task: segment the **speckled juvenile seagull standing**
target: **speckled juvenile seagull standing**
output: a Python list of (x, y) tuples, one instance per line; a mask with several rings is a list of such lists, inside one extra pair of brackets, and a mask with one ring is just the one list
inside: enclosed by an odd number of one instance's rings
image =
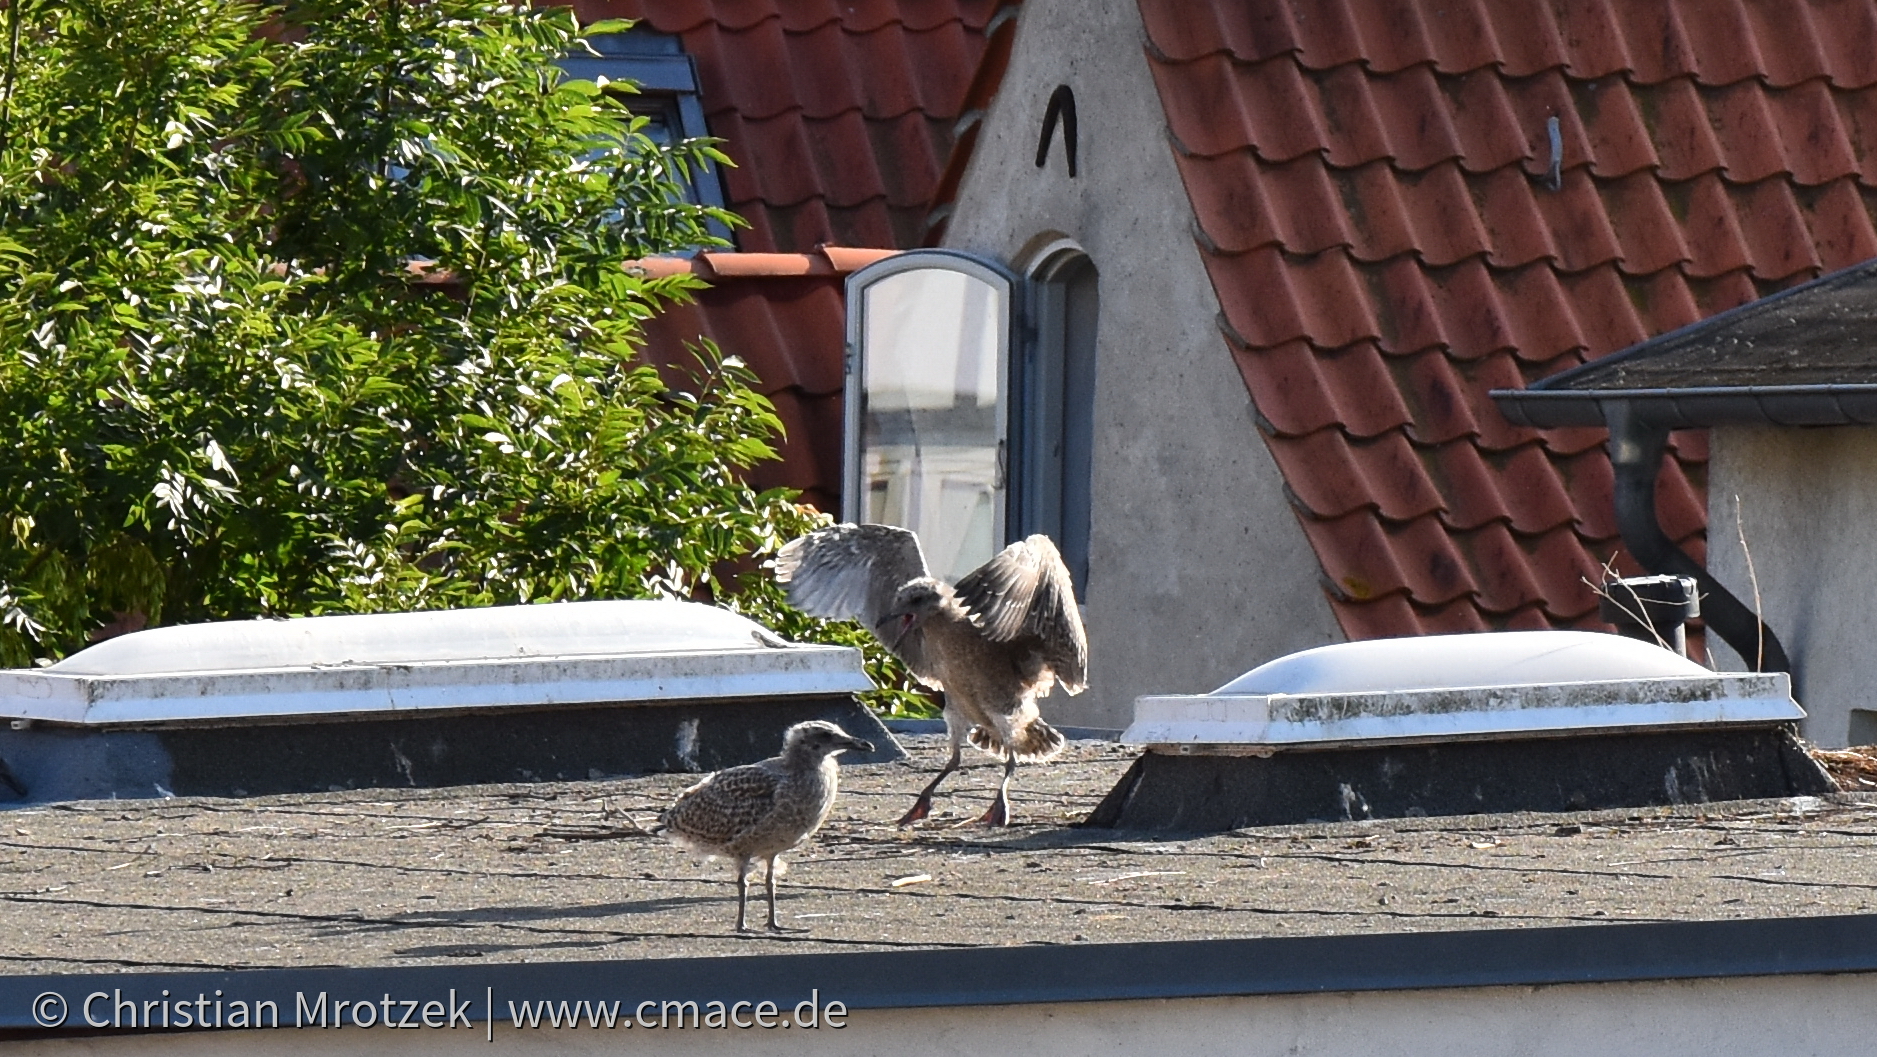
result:
[(858, 618), (925, 684), (943, 692), (952, 756), (898, 824), (907, 826), (929, 814), (934, 790), (958, 766), (964, 740), (1006, 762), (997, 797), (978, 822), (1006, 826), (1010, 820), (1008, 786), (1018, 760), (1047, 760), (1063, 748), (1064, 736), (1040, 718), (1035, 700), (1059, 684), (1070, 695), (1086, 687), (1087, 644), (1069, 573), (1049, 537), (1037, 534), (1009, 546), (952, 587), (930, 576), (915, 533), (893, 526), (841, 524), (816, 531), (786, 544), (778, 555), (775, 574), (793, 605), (815, 616), (840, 619)]
[(837, 794), (838, 766), (834, 756), (847, 749), (872, 752), (873, 744), (846, 734), (839, 726), (822, 720), (794, 724), (786, 733), (782, 754), (762, 761), (719, 771), (686, 790), (660, 817), (661, 824), (675, 839), (699, 852), (733, 860), (738, 882), (737, 931), (747, 931), (746, 910), (749, 869), (756, 858), (767, 861), (768, 928), (787, 932), (777, 921), (776, 886), (778, 857), (817, 830), (829, 814)]

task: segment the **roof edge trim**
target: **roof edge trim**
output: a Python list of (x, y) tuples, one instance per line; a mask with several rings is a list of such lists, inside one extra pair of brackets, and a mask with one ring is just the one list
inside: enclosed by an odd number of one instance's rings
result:
[(1791, 426), (1877, 425), (1877, 383), (1832, 383), (1812, 385), (1623, 389), (1494, 389), (1489, 394), (1504, 416), (1515, 425), (1537, 428), (1607, 426), (1612, 420), (1606, 409), (1615, 404), (1627, 405), (1642, 421), (1672, 429), (1747, 424)]
[[(1877, 914), (1398, 933), (972, 948), (457, 966), (311, 967), (197, 971), (0, 976), (0, 1032), (45, 1039), (27, 1013), (33, 996), (51, 989), (78, 1005), (85, 993), (108, 984), (139, 996), (222, 987), (239, 995), (291, 1004), (293, 992), (441, 994), (453, 986), (469, 996), (483, 991), (568, 997), (656, 994), (695, 999), (727, 994), (796, 1002), (810, 981), (852, 1010), (1264, 995), (1877, 972)], [(478, 1001), (468, 1014), (476, 1023), (490, 1019), (494, 1011)]]

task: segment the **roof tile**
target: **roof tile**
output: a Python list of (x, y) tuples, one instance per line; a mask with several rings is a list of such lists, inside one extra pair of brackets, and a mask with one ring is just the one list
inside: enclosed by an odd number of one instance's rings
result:
[(1553, 59), (1540, 65), (1532, 63), (1509, 64), (1505, 71), (1510, 77), (1528, 76), (1541, 70), (1561, 66), (1570, 76), (1586, 79), (1599, 78), (1631, 68), (1627, 38), (1604, 0), (1568, 0), (1550, 6), (1550, 18), (1534, 16), (1531, 6), (1514, 5), (1504, 8), (1504, 17), (1530, 21), (1529, 34), (1545, 41), (1559, 38), (1564, 55), (1561, 62)]
[(1783, 279), (1794, 276), (1812, 277), (1820, 273), (1821, 264), (1792, 186), (1783, 179), (1770, 179), (1757, 184), (1728, 189), (1735, 202), (1733, 211), (1742, 218), (1742, 228), (1756, 278)]
[(1507, 613), (1524, 607), (1543, 604), (1545, 592), (1535, 577), (1528, 557), (1503, 522), (1492, 522), (1478, 529), (1453, 533), (1451, 537), (1466, 560), (1474, 581), (1478, 586), (1477, 605), (1489, 613)]
[(1522, 38), (1535, 35), (1526, 30), (1515, 30), (1509, 43), (1495, 19), (1495, 9), (1504, 6), (1485, 0), (1459, 0), (1432, 12), (1433, 24), (1429, 39), (1436, 69), (1444, 73), (1462, 73), (1495, 66), (1512, 60), (1513, 55), (1524, 57), (1544, 48), (1548, 42), (1542, 39), (1528, 42)]
[[(1251, 146), (1263, 160), (1281, 162), (1320, 150), (1328, 134), (1314, 126), (1317, 119), (1314, 90), (1296, 64), (1282, 59), (1238, 67), (1224, 54), (1207, 55), (1178, 70), (1160, 63), (1152, 66), (1162, 97), (1178, 96), (1177, 105), (1167, 105), (1168, 129), (1181, 151), (1210, 157)], [(1265, 107), (1247, 108), (1245, 99), (1267, 100)]]
[(1742, 82), (1728, 87), (1708, 90), (1703, 93), (1710, 124), (1723, 151), (1723, 173), (1730, 182), (1739, 183), (1760, 181), (1784, 173), (1790, 164), (1769, 94), (1757, 83)]
[(1686, 279), (1677, 268), (1666, 268), (1649, 275), (1628, 279), (1626, 283), (1631, 299), (1647, 330), (1653, 334), (1666, 332), (1699, 320), (1704, 314), (1695, 300)]
[(1677, 542), (1700, 536), (1706, 526), (1706, 502), (1705, 487), (1698, 487), (1687, 472), (1679, 473), (1665, 472), (1658, 475), (1656, 503), (1659, 521), (1666, 535)]
[(1622, 253), (1609, 216), (1597, 191), (1597, 187), (1587, 170), (1581, 168), (1563, 171), (1559, 189), (1551, 192), (1533, 191), (1532, 204), (1550, 229), (1552, 244), (1558, 249), (1557, 266), (1565, 272), (1580, 272), (1617, 259)]
[(1659, 173), (1666, 180), (1676, 181), (1689, 179), (1720, 168), (1724, 163), (1721, 145), (1700, 92), (1691, 79), (1681, 78), (1636, 93), (1642, 116), (1661, 166)]
[(1664, 195), (1661, 185), (1652, 173), (1643, 172), (1602, 183), (1600, 190), (1609, 228), (1619, 243), (1618, 261), (1623, 271), (1632, 275), (1654, 273), (1691, 260), (1692, 254), (1682, 237), (1670, 203)]
[(1439, 80), (1447, 99), (1453, 125), (1461, 145), (1461, 160), (1471, 172), (1495, 172), (1507, 166), (1536, 161), (1541, 144), (1548, 151), (1542, 119), (1536, 132), (1529, 128), (1520, 110), (1515, 108), (1505, 80), (1489, 68)]
[(1578, 323), (1586, 338), (1587, 347), (1599, 355), (1624, 348), (1641, 341), (1648, 336), (1630, 301), (1626, 288), (1615, 268), (1598, 268), (1576, 275), (1559, 275), (1558, 280), (1574, 308)]
[(1568, 528), (1558, 529), (1518, 541), (1526, 556), (1522, 564), (1534, 576), (1546, 612), (1568, 621), (1598, 611), (1598, 601), (1595, 590), (1590, 584), (1603, 582), (1601, 563), (1592, 547)]
[(1683, 463), (1689, 465), (1698, 465), (1708, 462), (1710, 451), (1710, 436), (1708, 431), (1703, 429), (1674, 430), (1670, 436), (1670, 451)]
[(834, 20), (852, 32), (865, 33), (896, 26), (915, 32), (932, 30), (960, 20), (980, 28), (1000, 5), (996, 0), (957, 0), (947, 3), (917, 4), (878, 0), (734, 0), (575, 0), (575, 8), (584, 22), (606, 17), (642, 19), (660, 32), (686, 34), (704, 30), (744, 31), (772, 19), (794, 34), (807, 32)]
[[(1373, 166), (1357, 171), (1370, 174), (1366, 182), (1376, 189), (1365, 194), (1362, 187), (1352, 187), (1346, 197), (1357, 205), (1353, 212), (1360, 225), (1377, 229), (1366, 254), (1359, 245), (1356, 254), (1360, 259), (1377, 260), (1411, 251), (1430, 264), (1438, 266), (1454, 264), (1466, 258), (1489, 252), (1491, 244), (1458, 164), (1444, 163), (1420, 173), (1396, 173), (1385, 166)], [(1383, 202), (1393, 197), (1396, 212), (1391, 217), (1384, 206), (1380, 218), (1371, 218), (1363, 203)]]
[[(1456, 463), (1468, 457), (1461, 449), (1468, 453), (1484, 476), (1479, 484), (1496, 494), (1494, 505), (1503, 511), (1509, 527), (1520, 534), (1536, 534), (1575, 523), (1576, 513), (1572, 498), (1555, 472), (1543, 444), (1531, 444), (1496, 453), (1485, 453), (1469, 444), (1449, 445)], [(1453, 519), (1454, 528), (1471, 527)]]
[[(1523, 430), (1507, 423), (1485, 395), (1608, 353), (1833, 267), (1877, 255), (1877, 25), (1871, 3), (1728, 0), (1559, 0), (1537, 7), (1476, 0), (1222, 0), (1200, 4), (1142, 0), (1149, 60), (1194, 207), (1198, 241), (1222, 308), (1222, 325), (1316, 552), (1337, 614), (1350, 635), (1418, 633), (1445, 627), (1596, 625), (1595, 593), (1582, 581), (1613, 555), (1620, 571), (1637, 571), (1616, 540), (1604, 430)], [(1661, 521), (1692, 553), (1703, 551), (1705, 443), (1677, 435), (1657, 490)], [(1551, 117), (1562, 135), (1561, 187), (1549, 188)]]
[(1015, 0), (940, 0), (919, 4), (880, 0), (788, 0), (575, 0), (581, 19), (642, 18), (652, 29), (678, 35), (697, 65), (707, 122), (737, 165), (724, 171), (729, 207), (751, 223), (736, 236), (743, 250), (800, 252), (825, 242), (899, 249), (920, 245), (968, 91), (987, 52), (986, 28), (997, 11)]
[(1436, 36), (1423, 21), (1418, 5), (1409, 0), (1342, 0), (1360, 40), (1361, 58), (1370, 70), (1381, 73), (1396, 72), (1426, 61), (1435, 53), (1434, 43)]
[(1741, 269), (1705, 279), (1689, 276), (1688, 285), (1704, 318), (1748, 302), (1759, 296), (1757, 288), (1745, 270)]
[[(1397, 389), (1410, 415), (1410, 421), (1405, 424), (1410, 438), (1423, 445), (1435, 445), (1480, 435), (1481, 426), (1474, 416), (1474, 404), (1470, 392), (1476, 385), (1443, 350), (1433, 349), (1411, 355), (1390, 358), (1389, 365), (1394, 371)], [(1510, 361), (1510, 357), (1502, 355), (1465, 365)], [(1516, 368), (1509, 373), (1513, 384), (1522, 384)]]
[[(1462, 155), (1462, 144), (1450, 121), (1444, 98), (1430, 66), (1416, 65), (1391, 74), (1369, 76), (1354, 66), (1339, 67), (1319, 76), (1324, 112), (1347, 123), (1331, 126), (1333, 136), (1325, 145), (1329, 162), (1342, 168), (1386, 158), (1397, 167), (1414, 172)], [(1334, 135), (1340, 127), (1350, 130), (1347, 136)]]
[(1664, 184), (1662, 189), (1675, 216), (1681, 217), (1683, 238), (1690, 254), (1687, 271), (1691, 277), (1708, 278), (1750, 267), (1752, 261), (1745, 237), (1724, 184), (1717, 174), (1708, 173), (1686, 182)]
[(1756, 38), (1743, 6), (1736, 0), (1709, 0), (1701, 3), (1674, 3), (1661, 5), (1672, 13), (1680, 46), (1676, 61), (1683, 67), (1666, 74), (1673, 76), (1686, 70), (1693, 72), (1699, 82), (1710, 85), (1724, 85), (1761, 77), (1766, 69), (1758, 50)]
[[(1552, 158), (1548, 123), (1553, 116), (1558, 120), (1561, 151), (1560, 168), (1568, 170), (1591, 163), (1595, 158), (1592, 141), (1572, 94), (1571, 86), (1559, 71), (1550, 70), (1529, 78), (1502, 81), (1508, 104), (1507, 111), (1516, 123), (1517, 132), (1527, 141), (1525, 170), (1534, 178), (1548, 175)], [(1623, 167), (1619, 160), (1613, 157), (1610, 166), (1620, 171)], [(1468, 168), (1479, 169), (1481, 165), (1473, 163)]]
[(1302, 436), (1335, 424), (1355, 437), (1373, 437), (1406, 425), (1411, 416), (1399, 398), (1389, 398), (1395, 387), (1383, 357), (1372, 342), (1362, 341), (1336, 351), (1317, 351), (1304, 341), (1293, 341), (1262, 349), (1234, 348), (1234, 357), (1252, 393), (1261, 395), (1260, 414), (1267, 405), (1274, 413), (1264, 415), (1272, 430), (1281, 436)]
[(1437, 483), (1440, 496), (1444, 497), (1442, 520), (1448, 527), (1463, 530), (1477, 528), (1494, 521), (1511, 522), (1514, 516), (1499, 491), (1493, 471), (1468, 437), (1448, 444), (1421, 449), (1430, 476)]
[(1475, 633), (1490, 630), (1495, 626), (1482, 612), (1474, 599), (1466, 598), (1445, 605), (1435, 606), (1415, 606), (1420, 634), (1454, 634)]
[[(1296, 51), (1296, 61), (1305, 68), (1319, 70), (1347, 63), (1363, 61), (1365, 55), (1364, 44), (1352, 13), (1344, 3), (1328, 2), (1314, 5), (1291, 3), (1280, 5), (1290, 9), (1290, 30), (1294, 42), (1287, 50)], [(1276, 8), (1278, 4), (1244, 5), (1255, 8)], [(1252, 55), (1244, 53), (1243, 58), (1252, 59)]]
[(1562, 253), (1552, 240), (1550, 227), (1544, 215), (1535, 208), (1532, 180), (1520, 167), (1510, 165), (1487, 172), (1470, 182), (1492, 249), (1490, 263), (1497, 268), (1516, 268), (1538, 261), (1556, 261)]
[(1295, 253), (1311, 253), (1352, 243), (1341, 199), (1328, 171), (1314, 156), (1281, 163), (1262, 163), (1249, 151), (1239, 150), (1212, 157), (1182, 155), (1176, 159), (1192, 191), (1191, 200), (1201, 228), (1222, 252), (1240, 252), (1274, 244)]
[(1304, 527), (1337, 594), (1345, 600), (1360, 601), (1405, 591), (1415, 600), (1433, 603), (1447, 602), (1479, 591), (1455, 542), (1433, 515), (1387, 526), (1367, 509), (1337, 519), (1303, 519)]
[(1177, 5), (1148, 3), (1140, 6), (1151, 44), (1168, 58), (1184, 62), (1222, 52), (1238, 56), (1242, 60), (1255, 62), (1297, 49), (1298, 35), (1288, 4), (1240, 5)]
[[(1569, 86), (1573, 112), (1581, 123), (1585, 150), (1593, 174), (1601, 178), (1618, 177), (1653, 169), (1660, 164), (1636, 93), (1618, 75), (1593, 80), (1572, 82)], [(1567, 149), (1566, 164), (1571, 164), (1571, 157)]]
[(1614, 473), (1606, 451), (1600, 446), (1569, 456), (1552, 455), (1552, 467), (1569, 496), (1576, 514), (1575, 529), (1581, 538), (1591, 541), (1614, 541), (1619, 534), (1614, 515)]
[(1779, 170), (1800, 185), (1818, 185), (1858, 172), (1858, 164), (1834, 100), (1834, 94), (1822, 78), (1803, 81), (1788, 90), (1764, 92), (1773, 126), (1781, 143), (1784, 163)]
[(1622, 40), (1626, 43), (1629, 76), (1638, 83), (1650, 85), (1680, 76), (1696, 74), (1698, 68), (1679, 13), (1674, 3), (1641, 3), (1634, 0), (1613, 0), (1608, 6), (1609, 13)]
[(1206, 261), (1228, 323), (1246, 345), (1266, 347), (1305, 337), (1320, 347), (1337, 347), (1380, 335), (1380, 327), (1362, 311), (1368, 304), (1363, 281), (1344, 252), (1336, 249), (1305, 257), (1288, 257), (1275, 248), (1262, 248), (1238, 255), (1209, 254)]
[[(1420, 612), (1402, 592), (1373, 599), (1344, 600), (1335, 589), (1330, 589), (1331, 606), (1344, 632), (1353, 640), (1394, 637), (1431, 633)], [(1457, 607), (1473, 613), (1473, 607), (1463, 603)], [(1484, 630), (1485, 624), (1480, 622), (1479, 627), (1464, 630)], [(1331, 587), (1325, 579), (1326, 588)]]
[(1854, 178), (1847, 177), (1814, 189), (1795, 188), (1794, 193), (1798, 199), (1822, 268), (1827, 272), (1838, 270), (1877, 256), (1877, 226)]
[[(1762, 0), (1749, 6), (1755, 13), (1756, 34), (1761, 40), (1777, 40), (1786, 33), (1809, 27), (1811, 39), (1824, 61), (1822, 67), (1835, 87), (1850, 89), (1877, 86), (1877, 50), (1869, 45), (1877, 36), (1877, 9), (1867, 3), (1850, 2), (1814, 5), (1795, 12), (1794, 6), (1781, 0)], [(1774, 84), (1789, 84), (1805, 78), (1812, 71), (1800, 65), (1806, 50), (1801, 44), (1783, 44), (1780, 50), (1782, 65)]]
[(1270, 448), (1285, 475), (1296, 501), (1315, 518), (1335, 518), (1363, 509), (1373, 509), (1389, 520), (1404, 521), (1440, 511), (1442, 502), (1412, 446), (1400, 432), (1390, 432), (1368, 441), (1355, 441), (1336, 429), (1327, 429), (1301, 437), (1271, 439)]

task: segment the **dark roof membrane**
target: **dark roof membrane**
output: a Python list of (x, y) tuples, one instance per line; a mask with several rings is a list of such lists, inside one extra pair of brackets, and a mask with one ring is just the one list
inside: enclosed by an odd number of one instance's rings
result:
[(1605, 424), (1604, 407), (1615, 400), (1628, 404), (1657, 424), (1676, 428), (1741, 423), (1792, 425), (1877, 424), (1877, 260), (1872, 260), (1752, 302), (1630, 347), (1622, 352), (1539, 381), (1524, 390), (1494, 390), (1491, 394), (1507, 417), (1518, 424), (1543, 427)]

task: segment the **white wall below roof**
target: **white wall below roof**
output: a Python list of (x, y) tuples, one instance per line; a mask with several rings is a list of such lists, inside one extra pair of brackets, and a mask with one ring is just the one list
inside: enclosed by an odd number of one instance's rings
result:
[[(1031, 0), (1023, 5), (1011, 64), (984, 125), (950, 220), (945, 245), (1025, 266), (1021, 253), (1057, 234), (1083, 246), (1100, 274), (1088, 618), (1091, 689), (1077, 698), (1054, 694), (1041, 704), (1054, 722), (1119, 729), (1130, 721), (1134, 697), (1148, 693), (1203, 693), (1264, 660), (1344, 638), (1320, 587), (1318, 564), (1285, 498), (1283, 480), (1256, 426), (1254, 408), (1216, 323), (1220, 309), (1192, 236), (1193, 216), (1167, 140), (1165, 118), (1141, 48), (1145, 30), (1133, 0)], [(1036, 145), (1047, 100), (1059, 83), (1074, 89), (1080, 128), (1079, 177), (1068, 179), (1059, 129), (1045, 170), (1034, 167)]]
[(386, 1032), (381, 1029), (293, 1029), (16, 1040), (8, 1052), (24, 1057), (174, 1053), (199, 1055), (458, 1054), (470, 1045), (490, 1054), (813, 1054), (825, 1056), (981, 1057), (1015, 1053), (1033, 1057), (1142, 1054), (1238, 1057), (1351, 1054), (1426, 1055), (1430, 1057), (1660, 1057), (1665, 1054), (1707, 1057), (1840, 1057), (1868, 1052), (1877, 1017), (1870, 1004), (1871, 976), (1840, 974), (1511, 987), (854, 1011), (842, 1030), (520, 1029), (499, 1023), (491, 1046), (484, 1042), (484, 1027)]
[[(1854, 727), (1852, 710), (1877, 710), (1877, 653), (1870, 646), (1872, 628), (1877, 626), (1877, 430), (1865, 427), (1793, 428), (1769, 427), (1722, 427), (1710, 431), (1708, 569), (1750, 608), (1754, 605), (1753, 579), (1747, 568), (1750, 554), (1766, 622), (1779, 637), (1793, 663), (1794, 696), (1810, 715), (1802, 725), (1803, 736), (1826, 747), (1877, 740), (1877, 714)], [(1710, 631), (1706, 639), (1719, 669), (1744, 670), (1749, 666)]]

